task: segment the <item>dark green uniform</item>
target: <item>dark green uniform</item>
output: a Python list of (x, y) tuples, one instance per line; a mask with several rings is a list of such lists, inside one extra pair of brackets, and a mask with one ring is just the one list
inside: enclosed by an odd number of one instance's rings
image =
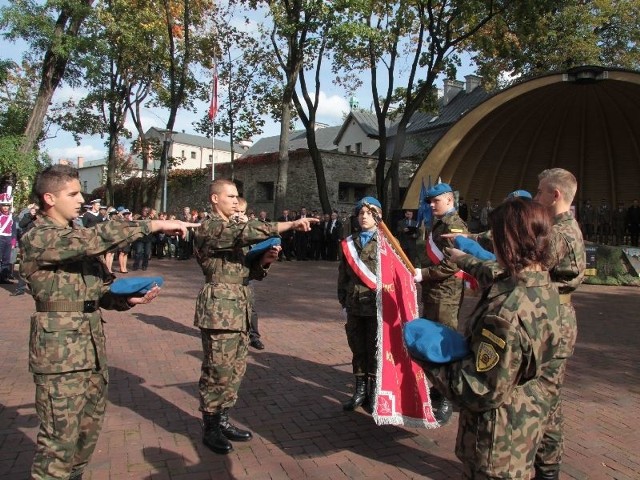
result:
[(425, 364), (425, 374), (437, 389), (460, 406), (460, 416), (455, 455), (463, 462), (465, 478), (482, 479), (488, 478), (529, 479), (536, 451), (550, 407), (544, 378), (558, 350), (562, 335), (559, 308), (559, 295), (550, 281), (548, 272), (521, 272), (518, 277), (499, 280), (487, 291), (476, 309), (466, 332), (472, 354), (460, 361), (443, 365)]
[[(422, 277), (422, 289), (423, 317), (446, 325), (457, 330), (459, 309), (463, 299), (464, 291), (464, 281), (454, 275), (460, 270), (455, 263), (445, 258), (437, 264), (427, 254), (428, 265), (421, 269)], [(445, 248), (453, 246), (453, 241), (441, 237), (442, 234), (455, 232), (460, 233), (467, 233), (467, 226), (454, 209), (441, 217), (435, 220), (431, 233), (433, 241), (439, 250), (443, 253)]]
[(239, 388), (246, 369), (246, 360), (250, 319), (251, 291), (248, 286), (249, 279), (263, 279), (267, 272), (257, 264), (251, 269), (244, 265), (244, 257), (248, 246), (270, 237), (277, 236), (277, 223), (266, 223), (255, 220), (244, 223), (227, 221), (215, 213), (211, 218), (203, 221), (200, 228), (195, 231), (194, 251), (207, 281), (197, 297), (194, 325), (200, 328), (204, 353), (199, 384), (200, 400), (200, 410), (206, 414), (214, 414), (235, 405)]
[(109, 283), (113, 280), (100, 258), (109, 248), (122, 242), (131, 242), (149, 232), (148, 224), (143, 222), (105, 222), (87, 229), (76, 226), (60, 226), (44, 215), (36, 220), (34, 226), (22, 239), (23, 258), (21, 273), (28, 283), (36, 303), (36, 311), (31, 318), (29, 364), (36, 386), (36, 409), (40, 422), (34, 461), (31, 474), (33, 479), (68, 478), (70, 474), (80, 474), (88, 462), (94, 450), (102, 424), (106, 403), (108, 377), (105, 336), (99, 308), (126, 310), (130, 307), (125, 298), (109, 294)]
[[(352, 361), (353, 373), (357, 376), (368, 375), (375, 376), (377, 371), (376, 358), (377, 317), (376, 296), (376, 291), (366, 286), (357, 274), (348, 263), (341, 247), (339, 257), (339, 271), (337, 287), (338, 299), (342, 307), (346, 309), (347, 317), (345, 328), (348, 344), (352, 353)], [(363, 247), (358, 233), (351, 235), (358, 256), (375, 276), (377, 268), (377, 232)]]

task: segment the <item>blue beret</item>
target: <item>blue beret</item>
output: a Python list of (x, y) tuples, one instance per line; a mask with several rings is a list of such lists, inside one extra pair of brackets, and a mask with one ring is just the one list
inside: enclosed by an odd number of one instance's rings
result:
[(271, 237), (258, 243), (251, 246), (249, 252), (245, 256), (245, 264), (247, 265), (251, 263), (263, 254), (273, 247), (281, 245), (281, 237)]
[(465, 237), (461, 235), (455, 237), (454, 243), (455, 247), (464, 252), (472, 255), (477, 258), (481, 260), (488, 260), (495, 261), (496, 257), (493, 253), (484, 249), (479, 243), (474, 240)]
[(436, 197), (445, 193), (453, 191), (450, 185), (445, 183), (438, 183), (432, 187), (427, 190), (425, 199)]
[(120, 295), (145, 295), (149, 290), (155, 286), (161, 287), (164, 281), (162, 277), (131, 277), (129, 278), (123, 278), (115, 280), (110, 286), (110, 290), (113, 294)]
[(358, 201), (356, 205), (356, 211), (360, 211), (364, 205), (365, 203), (376, 207), (380, 209), (382, 208), (381, 204), (376, 198), (369, 196), (367, 196)]
[(509, 199), (518, 198), (518, 197), (532, 200), (532, 196), (528, 191), (524, 190), (517, 190), (508, 194), (506, 198)]
[(403, 329), (404, 341), (411, 356), (417, 359), (439, 364), (446, 363), (458, 360), (467, 356), (470, 352), (466, 339), (458, 332), (442, 324), (427, 319), (417, 318), (405, 324)]

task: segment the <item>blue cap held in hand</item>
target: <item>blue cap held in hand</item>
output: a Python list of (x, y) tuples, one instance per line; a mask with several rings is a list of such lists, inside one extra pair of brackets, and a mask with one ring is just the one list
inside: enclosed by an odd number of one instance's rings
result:
[(532, 196), (528, 191), (524, 190), (517, 190), (512, 192), (507, 195), (506, 199), (521, 198), (532, 200)]
[(423, 318), (417, 318), (405, 324), (403, 328), (404, 341), (411, 356), (417, 359), (440, 364), (452, 362), (468, 356), (470, 352), (466, 339), (458, 332), (442, 324)]
[(438, 183), (427, 190), (425, 198), (427, 200), (449, 192), (453, 192), (453, 191), (450, 185), (445, 183)]
[(366, 196), (357, 202), (355, 208), (357, 213), (361, 210), (364, 205), (367, 204), (376, 207), (381, 210), (381, 203), (374, 197), (370, 196)]
[(456, 248), (481, 260), (486, 261), (486, 260), (495, 261), (496, 257), (493, 253), (489, 251), (484, 249), (479, 243), (474, 240), (465, 237), (461, 235), (455, 236), (454, 244)]
[(115, 280), (110, 286), (110, 290), (113, 294), (120, 295), (144, 295), (151, 289), (156, 286), (161, 287), (164, 282), (162, 277), (131, 277), (129, 278), (123, 278)]
[(274, 247), (281, 245), (281, 237), (271, 237), (258, 243), (251, 246), (249, 252), (245, 256), (245, 266), (250, 264), (269, 250)]

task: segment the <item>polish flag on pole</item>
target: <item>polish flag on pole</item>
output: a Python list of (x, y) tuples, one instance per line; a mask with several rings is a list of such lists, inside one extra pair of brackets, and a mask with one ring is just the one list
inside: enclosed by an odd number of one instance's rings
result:
[(217, 65), (214, 61), (213, 70), (213, 75), (212, 96), (210, 105), (208, 113), (209, 118), (212, 122), (214, 120), (218, 110), (218, 78)]

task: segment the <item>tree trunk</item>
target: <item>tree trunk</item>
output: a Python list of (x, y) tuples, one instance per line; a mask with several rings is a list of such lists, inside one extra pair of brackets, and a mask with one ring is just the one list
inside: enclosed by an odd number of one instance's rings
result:
[(275, 191), (275, 196), (273, 218), (277, 218), (279, 214), (285, 207), (286, 197), (288, 185), (289, 146), (289, 125), (291, 118), (291, 103), (289, 97), (289, 101), (283, 100), (281, 120), (281, 128), (279, 142), (279, 153), (278, 162), (277, 181)]
[[(43, 61), (40, 85), (36, 99), (24, 132), (24, 139), (18, 151), (22, 154), (30, 153), (34, 149), (41, 135), (46, 115), (53, 96), (64, 76), (69, 59), (68, 55), (59, 53), (60, 45), (65, 45), (64, 36), (76, 37), (82, 23), (86, 17), (86, 9), (80, 8), (81, 14), (77, 12), (75, 16), (67, 9), (61, 11), (55, 25), (52, 43), (46, 52)], [(91, 6), (93, 0), (83, 0), (82, 5)]]

